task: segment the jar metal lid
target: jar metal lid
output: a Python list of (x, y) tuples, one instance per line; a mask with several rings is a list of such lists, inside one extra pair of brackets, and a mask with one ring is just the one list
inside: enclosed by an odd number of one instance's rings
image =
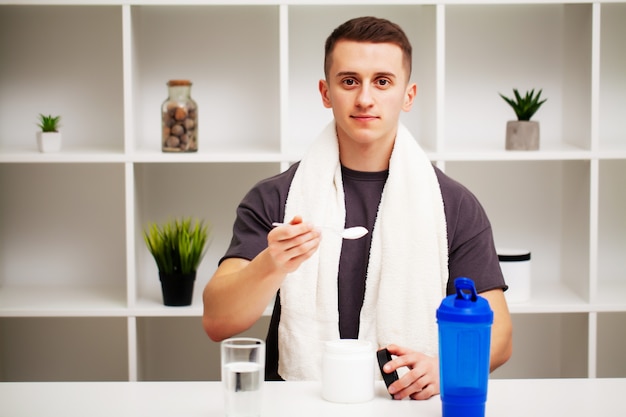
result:
[(174, 80), (169, 80), (167, 84), (169, 86), (188, 86), (192, 85), (191, 81), (189, 80), (176, 79)]

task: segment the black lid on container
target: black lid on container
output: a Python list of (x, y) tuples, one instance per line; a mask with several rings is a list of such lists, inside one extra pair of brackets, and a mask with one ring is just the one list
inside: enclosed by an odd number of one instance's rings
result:
[(526, 253), (522, 253), (512, 254), (514, 253), (506, 254), (498, 254), (498, 260), (501, 262), (510, 262), (529, 261), (531, 258), (531, 254), (532, 253), (528, 252)]

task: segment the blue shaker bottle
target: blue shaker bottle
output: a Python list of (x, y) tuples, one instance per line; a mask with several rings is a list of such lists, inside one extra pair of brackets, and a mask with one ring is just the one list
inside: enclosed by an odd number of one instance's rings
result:
[(443, 417), (484, 417), (488, 383), (490, 359), (491, 326), (493, 322), (493, 313), (486, 299), (477, 295), (474, 283), (470, 278), (461, 277), (455, 280), (456, 294), (448, 296), (443, 300), (437, 311), (439, 342), (440, 388)]

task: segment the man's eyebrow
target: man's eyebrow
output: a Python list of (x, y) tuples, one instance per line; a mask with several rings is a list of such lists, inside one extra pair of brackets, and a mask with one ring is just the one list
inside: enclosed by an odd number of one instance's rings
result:
[(397, 77), (395, 73), (391, 72), (378, 72), (377, 74), (376, 72), (376, 77), (380, 77), (382, 76), (390, 78), (395, 78)]
[(359, 75), (355, 72), (349, 71), (340, 71), (334, 76), (339, 77), (350, 76), (354, 76)]
[[(375, 74), (375, 78), (383, 76), (383, 77), (396, 78), (397, 78), (396, 74), (392, 72), (378, 72), (376, 73)], [(335, 76), (337, 77), (352, 76), (356, 76), (360, 75), (356, 72), (350, 71), (340, 71)]]

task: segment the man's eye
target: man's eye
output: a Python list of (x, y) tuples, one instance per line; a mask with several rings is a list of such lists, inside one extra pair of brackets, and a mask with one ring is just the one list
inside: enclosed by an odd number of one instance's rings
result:
[(386, 79), (379, 79), (378, 82), (379, 85), (382, 86), (388, 86), (390, 83), (390, 81)]
[(346, 79), (342, 82), (347, 86), (352, 86), (356, 85), (356, 81), (353, 79)]

